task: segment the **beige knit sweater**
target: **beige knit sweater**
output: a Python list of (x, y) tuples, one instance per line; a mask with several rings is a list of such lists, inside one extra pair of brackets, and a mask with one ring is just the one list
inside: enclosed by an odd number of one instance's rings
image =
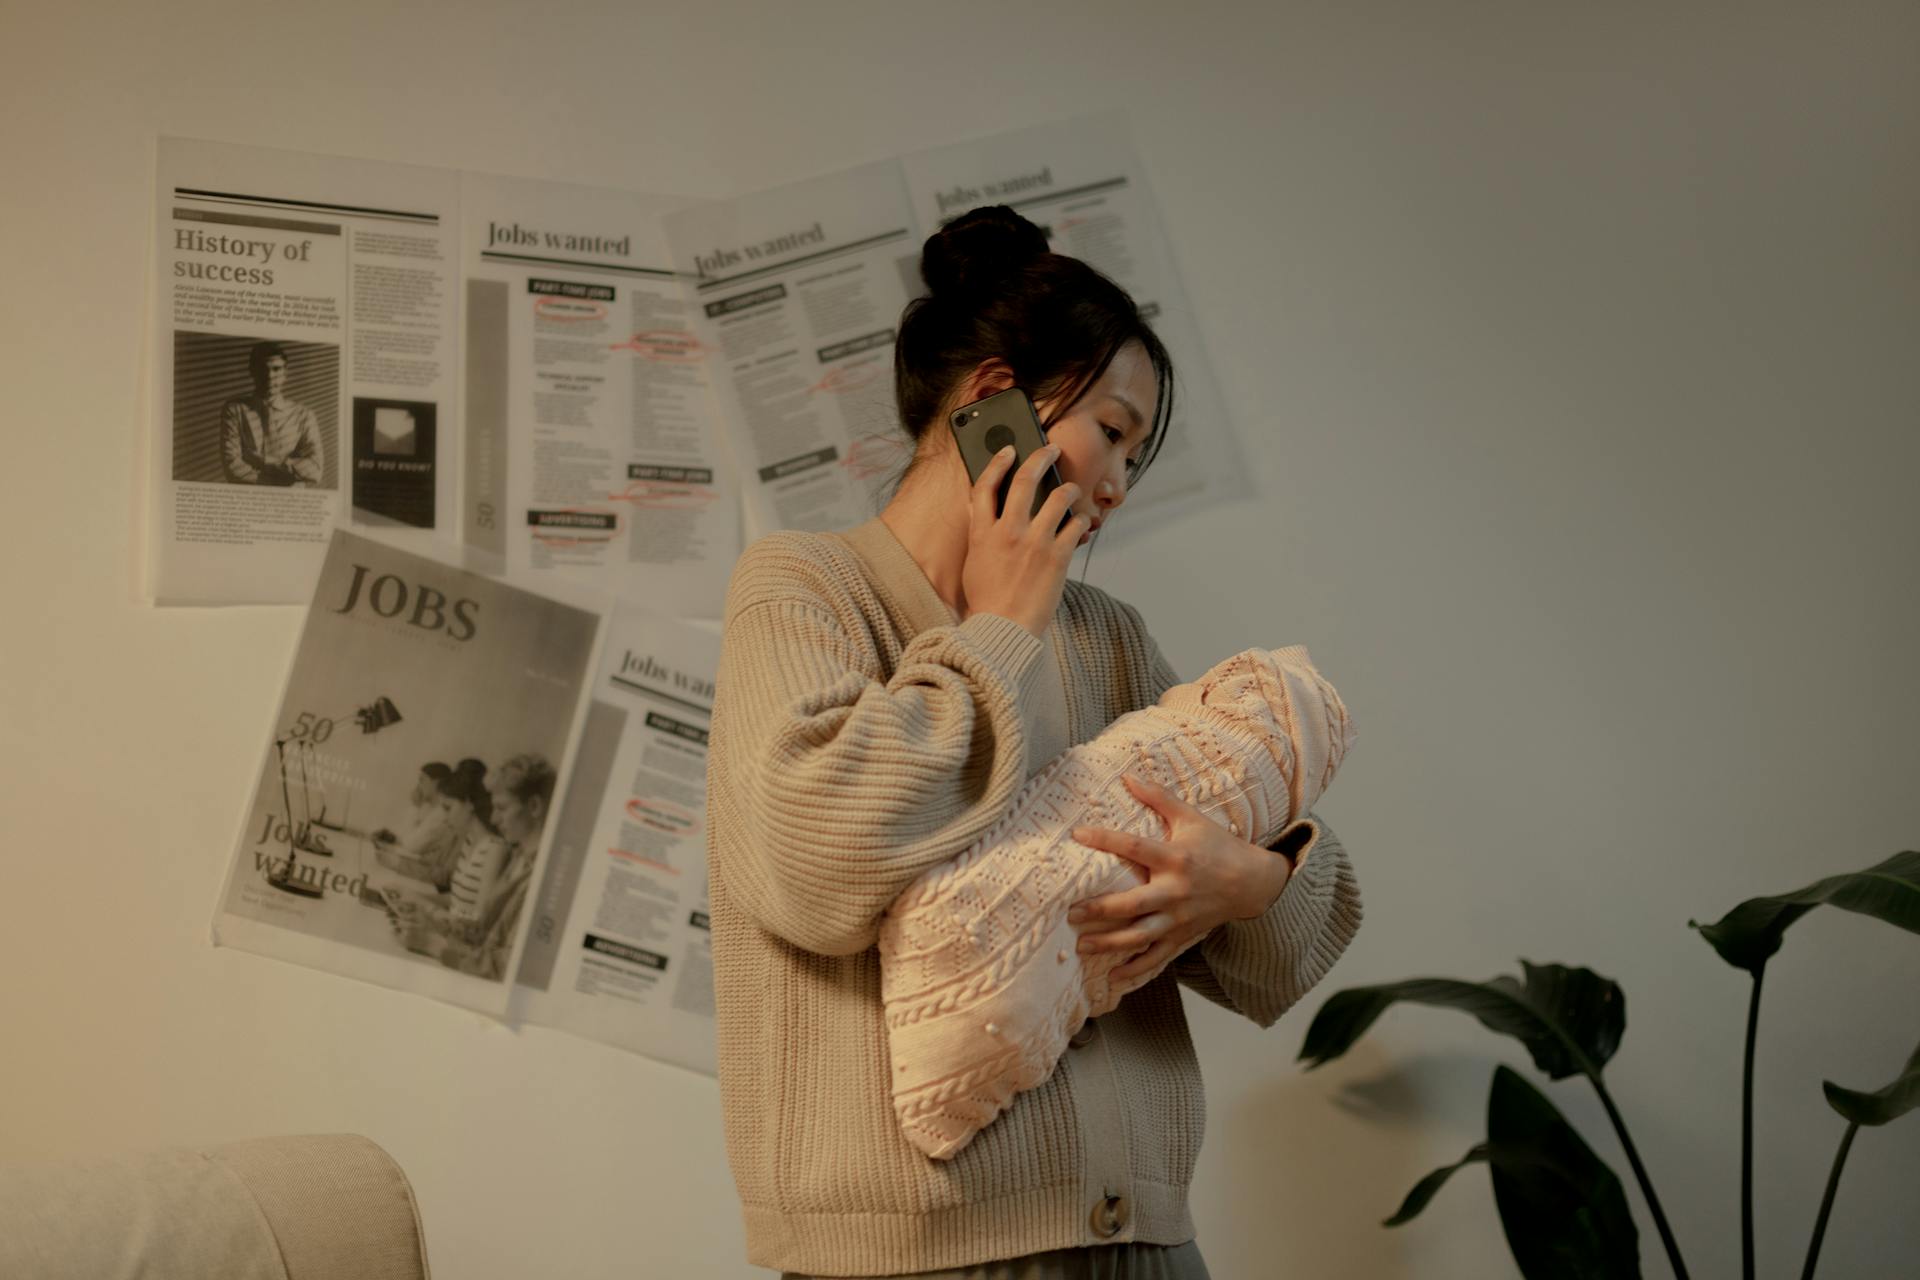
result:
[(949, 1161), (935, 1162), (906, 1142), (892, 1113), (876, 939), (881, 912), (924, 871), (966, 850), (1001, 818), (1030, 774), (1178, 682), (1130, 605), (1070, 580), (1044, 641), (1003, 616), (980, 614), (959, 622), (885, 524), (876, 518), (841, 534), (775, 533), (746, 548), (730, 583), (709, 748), (707, 826), (724, 1133), (754, 1264), (821, 1275), (870, 1276), (952, 1267), (1065, 1247), (1132, 1241), (1176, 1244), (1194, 1236), (1186, 1195), (1204, 1130), (1205, 1100), (1175, 981), (1267, 1027), (1325, 975), (1360, 925), (1359, 893), (1344, 849), (1311, 813), (1288, 834), (1307, 843), (1300, 870), (1264, 916), (1218, 927), (1163, 974), (1083, 1030), (1057, 1070)]

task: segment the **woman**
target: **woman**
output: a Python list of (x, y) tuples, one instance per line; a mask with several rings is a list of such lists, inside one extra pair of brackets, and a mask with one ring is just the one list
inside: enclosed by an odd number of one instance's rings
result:
[[(1178, 682), (1132, 607), (1065, 577), (1073, 551), (1116, 512), (1160, 445), (1172, 399), (1167, 353), (1122, 290), (1081, 262), (1048, 252), (1040, 230), (1000, 206), (966, 214), (926, 242), (921, 269), (930, 292), (903, 315), (896, 351), (896, 399), (917, 450), (896, 494), (877, 518), (837, 534), (773, 533), (745, 550), (730, 582), (708, 762), (708, 841), (722, 1097), (729, 1159), (742, 1200), (750, 1261), (801, 1276), (1205, 1276), (1185, 1199), (1204, 1124), (1204, 1101), (1176, 981), (1267, 1026), (1323, 976), (1359, 926), (1359, 896), (1343, 849), (1311, 814), (1282, 834), (1279, 852), (1255, 847), (1150, 783), (1129, 784), (1168, 824), (1163, 841), (1089, 829), (1077, 838), (1138, 862), (1146, 884), (1081, 905), (1082, 947), (1129, 954), (1122, 978), (1193, 948), (1080, 1034), (1050, 1080), (1027, 1093), (950, 1161), (935, 1163), (908, 1145), (892, 1118), (875, 937), (880, 913), (921, 872), (958, 854), (997, 822), (1028, 775)], [(1012, 462), (1004, 453), (970, 484), (945, 423), (950, 410), (1016, 385), (1033, 395), (1050, 443), (1015, 472), (1003, 512), (994, 497)], [(1038, 476), (1052, 462), (1065, 483), (1029, 518)]]
[(464, 758), (434, 785), (434, 798), (445, 840), (441, 855), (445, 874), (435, 877), (431, 893), (390, 885), (384, 891), (393, 927), (404, 939), (421, 920), (472, 919), (478, 915), (481, 900), (506, 860), (506, 845), (494, 828), (493, 802), (485, 763), (475, 758)]
[[(510, 858), (509, 839), (500, 831), (496, 810), (497, 778), (489, 778), (479, 760), (463, 760), (457, 785), (442, 785), (443, 802), (448, 809), (450, 820), (465, 832), (453, 864), (444, 904), (448, 918), (456, 926), (470, 925), (478, 920)], [(468, 764), (476, 767), (476, 772), (467, 772)]]
[(450, 822), (446, 805), (442, 801), (440, 785), (454, 773), (448, 765), (435, 761), (422, 766), (410, 799), (410, 814), (405, 833), (398, 834), (383, 828), (372, 835), (376, 859), (389, 870), (425, 882), (443, 893), (448, 889), (455, 860), (460, 852), (461, 835)]

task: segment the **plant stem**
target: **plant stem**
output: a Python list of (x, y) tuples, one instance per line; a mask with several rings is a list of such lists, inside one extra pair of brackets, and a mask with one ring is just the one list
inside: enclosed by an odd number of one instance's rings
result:
[(1836, 1153), (1809, 1245), (1809, 1250), (1802, 1275), (1802, 1280), (1811, 1280), (1835, 1195), (1840, 1174), (1852, 1142), (1859, 1126), (1856, 1121), (1848, 1125)]
[(1669, 1258), (1676, 1280), (1688, 1280), (1688, 1274), (1667, 1220), (1644, 1166), (1628, 1133), (1624, 1121), (1596, 1070), (1588, 1070), (1588, 1077), (1599, 1096), (1621, 1142), (1653, 1217)]
[(1603, 1082), (1599, 1067), (1588, 1056), (1584, 1048), (1577, 1043), (1557, 1023), (1547, 1020), (1548, 1028), (1564, 1047), (1577, 1068), (1594, 1087), (1620, 1140), (1658, 1229), (1676, 1280), (1689, 1280), (1689, 1275), (1661, 1205), (1620, 1113)]
[(1755, 1262), (1752, 1209), (1753, 1133), (1752, 1121), (1754, 1069), (1758, 1013), (1765, 965), (1763, 961), (1754, 971), (1744, 1049), (1741, 1131), (1742, 1155), (1740, 1196), (1741, 1200), (1743, 1280), (1754, 1280)]

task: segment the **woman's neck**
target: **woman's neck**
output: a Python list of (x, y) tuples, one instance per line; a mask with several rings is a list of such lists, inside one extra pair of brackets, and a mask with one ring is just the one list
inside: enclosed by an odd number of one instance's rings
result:
[(880, 519), (915, 560), (939, 596), (962, 618), (967, 613), (961, 572), (968, 551), (970, 524), (967, 503), (971, 489), (957, 451), (949, 448), (918, 464), (880, 515)]

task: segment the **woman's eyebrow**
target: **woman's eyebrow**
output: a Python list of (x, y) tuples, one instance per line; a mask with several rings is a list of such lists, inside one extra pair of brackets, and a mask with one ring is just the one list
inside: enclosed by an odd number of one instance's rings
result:
[(1145, 425), (1145, 420), (1139, 409), (1127, 398), (1122, 394), (1115, 392), (1110, 394), (1110, 398), (1122, 406), (1122, 407), (1132, 419), (1134, 426), (1139, 428)]

